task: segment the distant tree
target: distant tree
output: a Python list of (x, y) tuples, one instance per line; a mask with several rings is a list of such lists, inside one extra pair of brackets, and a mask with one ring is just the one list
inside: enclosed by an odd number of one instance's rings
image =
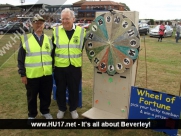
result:
[(150, 19), (150, 25), (154, 25), (154, 20), (152, 19)]
[(172, 25), (172, 22), (169, 20), (168, 20), (164, 22), (166, 23), (164, 24), (171, 25)]
[(165, 21), (162, 20), (161, 19), (159, 24), (161, 24)]
[(118, 3), (124, 5), (124, 10), (126, 11), (130, 11), (130, 8), (124, 3), (120, 3), (122, 2)]
[(157, 25), (159, 25), (159, 22), (157, 21), (154, 23)]

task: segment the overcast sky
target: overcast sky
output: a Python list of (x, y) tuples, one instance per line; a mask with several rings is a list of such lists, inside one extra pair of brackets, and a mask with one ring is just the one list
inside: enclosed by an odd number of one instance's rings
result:
[[(181, 0), (112, 0), (116, 2), (121, 2), (126, 4), (130, 9), (132, 11), (138, 11), (139, 13), (139, 19), (155, 19), (159, 20), (176, 19), (181, 19)], [(80, 0), (77, 0), (39, 0), (25, 0), (24, 6), (25, 4), (29, 4), (42, 3), (53, 5), (71, 4), (78, 1)], [(1, 0), (0, 4), (4, 4), (6, 3), (14, 5), (21, 5), (20, 0), (3, 0), (5, 1)]]

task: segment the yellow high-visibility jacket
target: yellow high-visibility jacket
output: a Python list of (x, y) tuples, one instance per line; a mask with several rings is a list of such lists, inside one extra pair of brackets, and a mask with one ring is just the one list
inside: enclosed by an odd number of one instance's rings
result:
[(36, 78), (49, 75), (52, 75), (52, 60), (51, 53), (53, 48), (52, 43), (52, 42), (47, 35), (44, 34), (44, 38), (43, 43), (41, 48), (37, 41), (33, 35), (34, 34), (26, 34), (21, 36), (22, 45), (26, 52), (25, 61), (26, 76), (29, 78)]
[(56, 44), (55, 55), (55, 66), (58, 67), (66, 67), (70, 65), (70, 62), (73, 66), (77, 67), (81, 67), (82, 65), (82, 50), (85, 33), (85, 29), (78, 26), (77, 25), (74, 33), (71, 39), (69, 40), (65, 31), (63, 28), (63, 26), (58, 26), (60, 27), (55, 27), (54, 30), (53, 34), (54, 36), (54, 44)]

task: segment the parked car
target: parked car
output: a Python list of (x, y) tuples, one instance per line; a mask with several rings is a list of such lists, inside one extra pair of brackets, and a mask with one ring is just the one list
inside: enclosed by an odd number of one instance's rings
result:
[(45, 25), (44, 29), (51, 29), (51, 27), (50, 23), (46, 23), (45, 21)]
[[(171, 37), (173, 34), (173, 28), (171, 26), (167, 25), (165, 25), (165, 28), (167, 29), (165, 29), (163, 37)], [(157, 25), (155, 28), (151, 29), (149, 34), (151, 38), (152, 37), (159, 37), (159, 29), (160, 25)]]
[(2, 28), (6, 25), (0, 25), (0, 28)]
[(84, 23), (75, 23), (76, 26), (81, 26), (81, 27), (85, 25)]
[(8, 24), (5, 26), (0, 28), (0, 35), (4, 34), (5, 33), (14, 33), (18, 31), (19, 33), (23, 33), (22, 29), (26, 32), (28, 32), (28, 29), (22, 26), (24, 25), (21, 23), (15, 23), (13, 24)]
[(81, 27), (84, 27), (82, 28), (88, 29), (88, 28), (90, 24), (91, 23), (87, 23)]
[(55, 23), (50, 26), (51, 28), (56, 27), (61, 25), (61, 23)]
[(140, 36), (142, 34), (143, 34), (147, 35), (149, 33), (149, 29), (150, 29), (149, 25), (145, 23), (139, 23), (138, 25), (139, 29), (138, 27), (139, 31)]

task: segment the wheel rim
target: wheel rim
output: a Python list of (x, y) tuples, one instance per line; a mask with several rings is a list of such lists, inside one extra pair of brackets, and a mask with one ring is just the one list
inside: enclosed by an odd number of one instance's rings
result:
[(1, 36), (3, 33), (3, 31), (0, 31)]

